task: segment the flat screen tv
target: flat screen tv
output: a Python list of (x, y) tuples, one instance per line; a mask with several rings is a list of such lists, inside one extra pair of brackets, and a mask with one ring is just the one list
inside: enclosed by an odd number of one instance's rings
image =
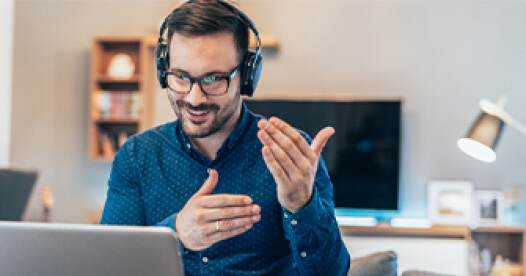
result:
[(328, 142), (322, 154), (334, 186), (334, 199), (336, 208), (350, 209), (389, 210), (394, 211), (398, 210), (401, 133), (401, 101), (307, 101), (285, 100), (262, 100), (246, 99), (245, 103), (252, 112), (263, 115), (267, 117), (274, 116), (281, 118), (293, 126), (304, 131), (312, 138), (324, 127), (329, 125), (334, 127), (335, 133)]

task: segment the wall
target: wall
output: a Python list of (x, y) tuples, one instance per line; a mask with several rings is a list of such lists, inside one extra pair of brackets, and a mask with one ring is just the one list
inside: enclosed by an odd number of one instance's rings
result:
[(90, 47), (94, 36), (126, 35), (151, 35), (156, 32), (158, 21), (170, 11), (174, 5), (174, 1), (133, 0), (129, 1), (55, 0), (16, 0), (14, 65), (13, 70), (12, 152), (11, 161), (13, 166), (25, 168), (34, 168), (40, 170), (40, 177), (26, 217), (31, 220), (41, 220), (41, 208), (38, 202), (38, 193), (41, 185), (49, 185), (54, 189), (55, 205), (52, 215), (53, 220), (59, 222), (87, 222), (86, 212), (98, 210), (104, 203), (111, 163), (89, 161), (87, 139), (88, 131), (88, 109)]
[[(400, 216), (418, 217), (426, 215), (426, 182), (433, 178), (471, 179), (478, 189), (505, 188), (515, 181), (526, 185), (526, 171), (522, 168), (526, 160), (526, 139), (512, 129), (506, 130), (498, 147), (498, 161), (493, 164), (483, 164), (468, 158), (456, 148), (456, 139), (463, 135), (479, 111), (477, 103), (482, 96), (494, 100), (501, 94), (507, 94), (509, 101), (505, 109), (526, 123), (526, 110), (521, 106), (526, 100), (526, 50), (526, 20), (523, 15), (526, 11), (526, 1), (420, 1), (314, 0), (242, 0), (240, 5), (255, 21), (261, 33), (272, 33), (282, 41), (279, 54), (265, 59), (265, 67), (257, 95), (264, 96), (283, 94), (299, 97), (404, 98), (403, 137)], [(89, 51), (92, 37), (96, 35), (150, 35), (155, 33), (158, 20), (167, 14), (174, 1), (151, 0), (119, 1), (16, 0), (11, 163), (15, 166), (37, 168), (41, 171), (39, 185), (51, 185), (56, 191), (55, 221), (84, 222), (86, 211), (98, 209), (103, 203), (111, 164), (88, 161), (87, 142)], [(29, 217), (38, 219), (40, 209), (34, 196)], [(519, 219), (526, 222), (526, 209), (523, 203), (519, 205)], [(165, 96), (159, 91), (156, 102), (166, 109), (167, 103), (161, 100)], [(163, 121), (171, 118), (171, 111), (164, 116), (155, 120)]]
[(12, 65), (12, 54), (14, 22), (14, 0), (5, 0), (0, 2), (0, 37), (3, 41), (0, 45), (0, 58), (3, 62), (0, 63), (0, 167), (8, 167), (9, 163), (11, 120), (11, 103)]

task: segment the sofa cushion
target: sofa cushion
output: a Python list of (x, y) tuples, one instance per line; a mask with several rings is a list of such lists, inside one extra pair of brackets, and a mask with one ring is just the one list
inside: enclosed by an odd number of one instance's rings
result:
[(397, 276), (397, 256), (395, 252), (391, 251), (386, 251), (384, 252), (380, 252), (352, 259), (352, 260), (348, 276)]

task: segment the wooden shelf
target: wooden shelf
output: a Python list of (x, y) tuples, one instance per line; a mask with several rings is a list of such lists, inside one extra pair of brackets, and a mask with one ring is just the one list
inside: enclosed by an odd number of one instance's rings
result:
[(95, 118), (94, 121), (99, 124), (137, 124), (139, 123), (139, 119), (135, 118)]
[(139, 83), (140, 81), (140, 75), (134, 74), (131, 78), (127, 79), (122, 79), (114, 78), (110, 76), (104, 75), (99, 75), (95, 78), (97, 82), (104, 83)]
[[(100, 161), (111, 161), (121, 145), (130, 136), (151, 127), (152, 116), (150, 107), (153, 87), (147, 85), (153, 79), (155, 72), (150, 65), (154, 59), (151, 46), (144, 37), (131, 37), (97, 37), (93, 39), (91, 59), (90, 96), (89, 145), (89, 153), (90, 159)], [(133, 65), (133, 74), (131, 78), (127, 79), (113, 78), (108, 75), (108, 69), (113, 59), (116, 54), (124, 54), (131, 58)]]
[(340, 229), (343, 234), (366, 236), (399, 236), (426, 237), (449, 238), (470, 239), (470, 228), (466, 226), (442, 226), (438, 225), (427, 228), (415, 228), (397, 227), (393, 227), (388, 224), (380, 224), (370, 227), (340, 226)]
[[(278, 38), (273, 35), (269, 34), (260, 34), (259, 36), (261, 41), (261, 45), (262, 49), (274, 50), (278, 50), (280, 45)], [(249, 47), (254, 48), (257, 46), (256, 43), (257, 39), (256, 41), (254, 34), (251, 33)]]
[[(271, 34), (260, 34), (261, 46), (264, 49), (272, 49), (276, 50), (278, 49), (280, 45), (279, 40), (278, 38)], [(144, 42), (148, 45), (153, 46), (157, 46), (159, 36), (149, 36), (144, 38)], [(249, 43), (249, 47), (254, 48), (256, 47), (256, 42), (255, 37), (253, 33), (252, 32), (250, 38)]]

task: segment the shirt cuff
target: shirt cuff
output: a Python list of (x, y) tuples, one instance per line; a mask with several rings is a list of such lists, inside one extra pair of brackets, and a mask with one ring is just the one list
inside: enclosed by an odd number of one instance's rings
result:
[(173, 230), (175, 230), (175, 221), (177, 213), (174, 213), (162, 221), (156, 224), (156, 226), (167, 227)]
[(283, 213), (282, 220), (283, 225), (287, 236), (293, 235), (296, 236), (300, 236), (305, 234), (312, 230), (318, 223), (321, 217), (320, 210), (322, 210), (321, 206), (321, 202), (316, 188), (314, 188), (312, 197), (309, 203), (305, 206), (294, 213), (293, 214), (284, 208), (281, 208)]

